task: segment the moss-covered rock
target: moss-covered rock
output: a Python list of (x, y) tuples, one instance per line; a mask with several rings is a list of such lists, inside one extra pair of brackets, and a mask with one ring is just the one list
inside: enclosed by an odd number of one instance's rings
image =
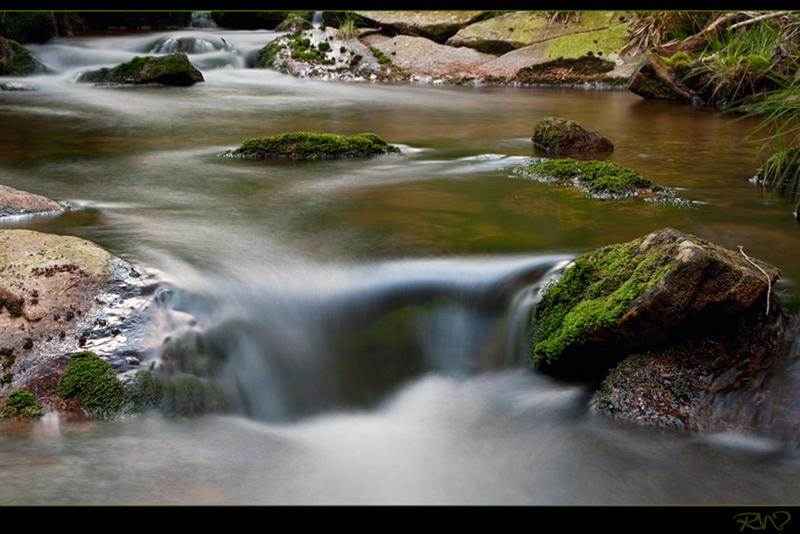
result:
[(64, 400), (76, 395), (82, 408), (92, 415), (103, 417), (113, 417), (119, 414), (128, 400), (122, 384), (109, 364), (90, 351), (82, 351), (71, 355), (69, 363), (62, 374), (58, 382), (58, 393)]
[(42, 413), (41, 407), (37, 405), (34, 395), (30, 392), (25, 390), (14, 390), (9, 393), (6, 399), (6, 404), (1, 413), (2, 418), (21, 417), (40, 417)]
[(532, 141), (540, 149), (557, 154), (584, 152), (609, 152), (615, 150), (612, 142), (597, 132), (586, 130), (576, 122), (561, 118), (548, 117), (539, 121), (536, 126)]
[(399, 153), (400, 150), (373, 133), (361, 133), (349, 137), (335, 134), (320, 134), (304, 132), (296, 132), (267, 137), (248, 139), (238, 149), (229, 152), (224, 155), (253, 158), (327, 159), (371, 156), (385, 154)]
[(734, 319), (757, 305), (762, 311), (770, 287), (778, 278), (779, 270), (762, 262), (750, 263), (743, 254), (730, 251), (693, 236), (668, 228), (628, 243), (608, 246), (580, 256), (558, 281), (547, 288), (536, 311), (534, 342), (532, 352), (533, 362), (541, 368), (561, 376), (584, 377), (601, 380), (611, 368), (628, 355), (658, 347), (672, 339), (705, 330), (725, 329), (737, 324)]
[(17, 42), (0, 37), (0, 75), (9, 75), (14, 76), (32, 74), (37, 71), (38, 65), (28, 50)]
[(674, 199), (675, 193), (673, 189), (666, 188), (626, 167), (612, 162), (598, 161), (577, 161), (570, 158), (553, 160), (542, 160), (532, 164), (518, 171), (523, 177), (537, 179), (543, 181), (553, 181), (577, 186), (581, 188), (594, 198), (615, 199), (636, 196), (662, 196)]
[(202, 74), (191, 63), (185, 53), (178, 53), (166, 56), (156, 57), (152, 56), (140, 57), (135, 57), (130, 61), (113, 68), (104, 68), (83, 73), (78, 81), (99, 84), (158, 84), (182, 86), (187, 86), (204, 81)]

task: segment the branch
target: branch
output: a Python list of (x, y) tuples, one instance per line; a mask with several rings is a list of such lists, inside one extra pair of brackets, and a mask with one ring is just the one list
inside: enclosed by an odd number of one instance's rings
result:
[(771, 281), (769, 275), (759, 266), (755, 263), (745, 254), (741, 245), (738, 248), (747, 261), (758, 269), (762, 273), (763, 273), (766, 278), (768, 286), (767, 300), (766, 313), (767, 317), (769, 314), (770, 303), (771, 287)]
[(753, 18), (752, 19), (734, 24), (727, 29), (732, 30), (738, 27), (749, 25), (762, 20), (774, 17), (786, 15), (792, 13), (789, 11), (778, 12), (770, 13)]

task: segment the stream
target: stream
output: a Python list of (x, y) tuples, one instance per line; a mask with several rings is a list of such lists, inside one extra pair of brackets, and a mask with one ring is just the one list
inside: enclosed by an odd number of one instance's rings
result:
[[(320, 82), (247, 67), (256, 51), (280, 34), (271, 31), (188, 30), (61, 38), (29, 48), (51, 73), (1, 81), (37, 86), (35, 91), (0, 91), (0, 183), (82, 207), (64, 214), (1, 220), (0, 228), (22, 228), (89, 239), (136, 266), (157, 286), (163, 307), (148, 329), (152, 349), (142, 365), (160, 365), (177, 349), (193, 369), (214, 368), (213, 380), (235, 394), (232, 414), (169, 418), (155, 410), (135, 419), (71, 421), (50, 414), (37, 421), (0, 421), (0, 504), (800, 504), (800, 454), (764, 437), (660, 430), (600, 416), (589, 409), (590, 391), (540, 375), (528, 365), (530, 319), (541, 288), (579, 254), (671, 226), (778, 266), (783, 276), (774, 289), (787, 311), (800, 309), (800, 234), (791, 199), (749, 182), (767, 155), (750, 139), (759, 120), (739, 120), (680, 102), (646, 101), (628, 92), (560, 88), (447, 86)], [(628, 166), (663, 185), (677, 188), (683, 204), (659, 204), (636, 199), (605, 201), (588, 199), (575, 189), (524, 179), (512, 172), (535, 155), (531, 139), (536, 122), (546, 116), (564, 116), (607, 136), (617, 147), (607, 159)], [(219, 157), (248, 138), (296, 131), (345, 134), (373, 132), (401, 148), (400, 155), (325, 161), (253, 160)], [(98, 87), (73, 82), (80, 72), (172, 50), (185, 50), (206, 81), (190, 87)]]

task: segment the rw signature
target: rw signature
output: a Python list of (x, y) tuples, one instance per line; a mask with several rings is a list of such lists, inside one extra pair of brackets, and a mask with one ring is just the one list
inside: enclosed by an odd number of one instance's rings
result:
[(744, 531), (746, 527), (753, 530), (766, 530), (769, 522), (776, 530), (781, 531), (791, 518), (791, 515), (785, 511), (777, 511), (770, 515), (766, 515), (762, 518), (760, 513), (754, 512), (742, 513), (736, 515), (732, 518), (742, 525), (740, 531)]

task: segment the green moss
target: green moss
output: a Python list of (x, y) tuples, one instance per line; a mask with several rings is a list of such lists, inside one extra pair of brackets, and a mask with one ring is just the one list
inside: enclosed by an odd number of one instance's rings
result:
[(17, 42), (10, 39), (8, 42), (11, 48), (13, 58), (6, 64), (0, 63), (0, 75), (8, 75), (15, 76), (31, 74), (35, 72), (36, 68), (36, 63), (28, 50)]
[(387, 56), (381, 52), (378, 48), (374, 47), (369, 47), (370, 50), (376, 58), (381, 65), (392, 65), (392, 59)]
[(82, 351), (72, 355), (69, 363), (58, 381), (58, 395), (65, 399), (77, 395), (82, 407), (92, 415), (101, 416), (114, 416), (119, 414), (127, 399), (123, 386), (108, 363), (102, 360), (91, 351)]
[(624, 166), (612, 162), (598, 161), (577, 161), (570, 158), (547, 160), (532, 164), (523, 170), (523, 174), (551, 177), (559, 180), (574, 179), (591, 194), (596, 196), (618, 198), (634, 195), (640, 190), (644, 190), (663, 193), (672, 193), (668, 189)]
[(150, 409), (158, 409), (168, 416), (193, 416), (211, 412), (220, 412), (227, 403), (222, 394), (215, 388), (192, 376), (185, 376), (174, 378), (168, 377), (156, 372), (142, 371), (124, 383), (125, 390), (139, 412)]
[(322, 134), (303, 132), (297, 132), (268, 137), (247, 139), (232, 155), (256, 158), (280, 158), (319, 159), (340, 158), (395, 153), (400, 153), (399, 149), (389, 144), (378, 136), (372, 133), (361, 133), (349, 137), (335, 134)]
[(533, 352), (533, 362), (538, 365), (543, 362), (552, 363), (570, 346), (583, 343), (586, 333), (601, 327), (610, 327), (617, 323), (630, 303), (660, 279), (671, 267), (671, 256), (662, 249), (653, 247), (640, 254), (639, 249), (644, 237), (631, 243), (609, 246), (580, 256), (558, 282), (549, 286), (545, 291), (537, 308)]
[(19, 416), (26, 417), (40, 417), (42, 414), (41, 408), (36, 403), (34, 395), (30, 392), (25, 390), (13, 390), (7, 395), (6, 404), (2, 411), (2, 418), (7, 418)]
[(568, 58), (579, 58), (590, 52), (596, 55), (599, 54), (607, 57), (617, 52), (626, 44), (628, 36), (627, 32), (629, 23), (622, 23), (603, 30), (583, 33), (577, 33), (553, 39), (547, 47), (545, 54), (549, 59)]

